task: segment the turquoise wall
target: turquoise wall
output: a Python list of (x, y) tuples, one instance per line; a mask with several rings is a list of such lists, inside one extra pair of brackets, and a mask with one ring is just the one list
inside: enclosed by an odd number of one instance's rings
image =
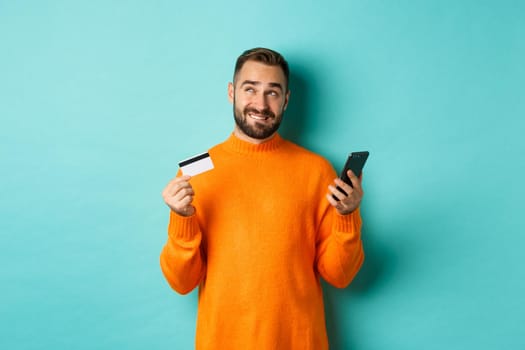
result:
[(168, 210), (159, 193), (177, 170), (177, 161), (202, 151), (225, 139), (233, 129), (232, 110), (226, 96), (235, 58), (245, 49), (265, 45), (282, 52), (290, 61), (292, 97), (282, 134), (326, 156), (339, 170), (349, 150), (369, 150), (372, 154), (364, 171), (363, 234), (367, 260), (352, 286), (341, 291), (325, 285), (329, 333), (332, 349), (525, 349), (525, 281), (524, 270), (525, 226), (523, 222), (525, 127), (525, 1), (510, 1), (281, 1), (249, 2), (235, 0), (223, 2), (127, 1), (0, 1), (0, 192), (0, 349), (192, 349), (195, 328), (196, 292), (184, 297), (171, 291), (161, 275), (158, 257), (166, 236)]

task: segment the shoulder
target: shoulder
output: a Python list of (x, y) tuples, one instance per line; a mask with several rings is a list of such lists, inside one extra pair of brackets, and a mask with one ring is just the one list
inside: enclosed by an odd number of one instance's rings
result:
[(303, 163), (310, 168), (315, 170), (319, 173), (328, 176), (332, 177), (335, 172), (333, 167), (329, 160), (323, 156), (315, 152), (297, 144), (287, 140), (286, 139), (285, 144), (286, 152), (290, 154), (291, 158), (295, 158), (299, 162)]
[(287, 151), (299, 157), (315, 163), (321, 165), (331, 166), (330, 162), (323, 156), (315, 152), (297, 144), (288, 140), (285, 140), (284, 144)]

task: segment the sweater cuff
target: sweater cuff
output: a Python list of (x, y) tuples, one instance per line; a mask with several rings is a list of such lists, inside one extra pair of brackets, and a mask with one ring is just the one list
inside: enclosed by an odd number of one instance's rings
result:
[(344, 234), (345, 233), (360, 235), (361, 228), (362, 222), (360, 215), (359, 208), (353, 212), (346, 215), (342, 215), (336, 212), (335, 211), (334, 227), (336, 232)]
[(197, 238), (200, 231), (199, 228), (197, 218), (195, 214), (191, 216), (187, 217), (182, 216), (175, 213), (172, 210), (170, 213), (170, 219), (168, 227), (168, 233), (169, 237), (177, 241), (182, 242), (189, 242)]

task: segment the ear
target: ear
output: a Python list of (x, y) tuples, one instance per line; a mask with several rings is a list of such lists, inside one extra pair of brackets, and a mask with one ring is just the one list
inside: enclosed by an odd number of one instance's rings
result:
[(233, 83), (229, 82), (228, 85), (228, 98), (231, 104), (232, 103), (233, 105), (234, 97), (234, 88)]
[(288, 90), (285, 95), (285, 99), (284, 103), (283, 110), (286, 110), (288, 105), (290, 94), (290, 90)]

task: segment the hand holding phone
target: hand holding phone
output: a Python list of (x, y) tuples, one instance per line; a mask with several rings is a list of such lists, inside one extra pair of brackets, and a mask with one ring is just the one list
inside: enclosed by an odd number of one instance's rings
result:
[[(352, 183), (350, 179), (347, 174), (348, 170), (352, 170), (352, 171), (357, 177), (361, 176), (362, 170), (369, 155), (369, 151), (364, 151), (360, 152), (353, 152), (349, 155), (341, 173), (340, 177), (344, 182), (353, 187)], [(338, 186), (337, 189), (347, 195), (345, 191)], [(335, 200), (339, 200), (333, 194), (332, 196)]]

